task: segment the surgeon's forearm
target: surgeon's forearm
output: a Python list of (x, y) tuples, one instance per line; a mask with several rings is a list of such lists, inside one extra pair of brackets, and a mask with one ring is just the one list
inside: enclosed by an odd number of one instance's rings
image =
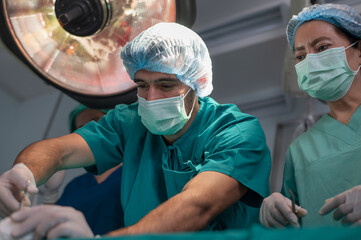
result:
[(244, 196), (248, 189), (244, 186), (234, 179), (221, 173), (215, 172), (202, 172), (187, 183), (182, 192), (171, 198), (149, 213), (137, 223), (129, 227), (117, 230), (109, 233), (110, 236), (162, 232), (173, 232), (196, 231), (204, 229), (213, 219), (226, 209)]
[(211, 219), (214, 214), (211, 207), (206, 204), (197, 204), (195, 199), (191, 199), (193, 196), (186, 194), (178, 194), (161, 205), (149, 213), (136, 224), (126, 228), (119, 229), (109, 233), (108, 236), (125, 235), (129, 235), (145, 233), (168, 232), (193, 231), (204, 229)]
[(56, 171), (60, 164), (60, 157), (56, 155), (59, 155), (57, 151), (53, 145), (51, 140), (47, 140), (33, 143), (27, 147), (19, 154), (14, 163), (15, 164), (20, 163), (24, 163), (30, 170), (33, 174), (36, 182), (39, 183), (43, 182), (46, 179), (55, 171)]
[[(82, 139), (79, 135), (74, 136), (67, 135), (62, 137), (45, 140), (33, 143), (27, 147), (19, 154), (14, 163), (14, 164), (23, 163), (28, 167), (33, 174), (37, 184), (42, 184), (57, 170), (85, 165), (90, 165), (94, 160), (93, 156), (89, 154), (89, 150), (86, 149), (87, 145), (83, 143), (81, 143)], [(90, 163), (86, 164), (87, 158), (90, 159)]]

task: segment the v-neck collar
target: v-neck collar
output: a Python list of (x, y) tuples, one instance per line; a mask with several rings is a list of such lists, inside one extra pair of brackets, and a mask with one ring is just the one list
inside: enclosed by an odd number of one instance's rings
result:
[(360, 105), (356, 111), (355, 111), (350, 120), (348, 126), (352, 129), (358, 134), (361, 135), (361, 108)]
[(316, 123), (314, 127), (329, 135), (339, 138), (342, 136), (343, 141), (347, 142), (347, 143), (352, 145), (356, 142), (360, 141), (361, 133), (361, 107), (359, 107), (354, 113), (351, 118), (348, 125), (346, 125), (331, 117), (327, 114), (326, 114)]

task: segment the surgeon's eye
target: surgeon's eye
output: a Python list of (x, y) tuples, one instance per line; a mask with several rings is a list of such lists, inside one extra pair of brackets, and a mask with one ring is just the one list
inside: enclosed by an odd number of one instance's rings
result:
[(139, 89), (145, 89), (146, 87), (146, 85), (144, 84), (138, 84), (137, 87)]
[(327, 50), (329, 46), (329, 44), (324, 44), (326, 45), (322, 45), (317, 48), (317, 51), (320, 52)]
[(175, 85), (175, 84), (170, 83), (172, 84), (164, 83), (162, 84), (160, 84), (160, 88), (165, 91), (168, 91), (174, 89)]
[(161, 87), (164, 88), (172, 88), (173, 86), (174, 85), (166, 84), (162, 84)]
[(300, 62), (304, 60), (306, 56), (305, 54), (299, 54), (301, 55), (296, 55), (296, 57), (295, 57), (298, 63), (299, 62)]

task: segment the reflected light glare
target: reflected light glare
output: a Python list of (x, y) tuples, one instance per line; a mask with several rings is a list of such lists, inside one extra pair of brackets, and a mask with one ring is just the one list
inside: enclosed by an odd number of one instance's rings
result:
[(89, 36), (76, 36), (66, 31), (60, 24), (55, 13), (55, 0), (4, 0), (9, 27), (12, 35), (16, 41), (21, 52), (34, 68), (55, 84), (69, 90), (88, 95), (110, 95), (120, 93), (134, 88), (135, 84), (129, 77), (120, 58), (121, 48), (143, 30), (159, 22), (175, 22), (175, 0), (148, 0), (144, 1), (136, 0), (110, 0), (106, 1), (109, 5), (111, 17), (101, 31)]

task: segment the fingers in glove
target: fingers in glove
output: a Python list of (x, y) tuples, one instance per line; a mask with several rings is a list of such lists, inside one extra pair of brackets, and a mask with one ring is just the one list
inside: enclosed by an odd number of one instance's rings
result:
[(18, 191), (24, 191), (27, 186), (27, 192), (32, 194), (38, 192), (38, 189), (33, 181), (30, 181), (30, 179), (22, 175), (18, 171), (14, 170), (9, 172), (9, 179), (10, 183), (18, 189)]
[(337, 207), (335, 212), (333, 214), (333, 218), (338, 221), (339, 220), (349, 214), (353, 211), (353, 204), (349, 204), (351, 203), (347, 204), (342, 204)]
[(306, 216), (308, 212), (306, 212), (308, 211), (300, 206), (296, 205), (296, 213), (297, 217), (302, 217)]
[(340, 205), (346, 202), (346, 192), (337, 195), (337, 196), (330, 198), (326, 200), (324, 205), (323, 205), (319, 211), (320, 216), (321, 215), (325, 215), (327, 214), (336, 208)]
[(72, 218), (67, 221), (61, 223), (57, 225), (48, 232), (47, 237), (48, 239), (64, 237), (71, 238), (92, 238), (95, 236), (94, 235), (86, 221), (83, 215), (84, 214), (79, 214), (79, 212), (75, 212), (72, 210), (70, 211), (75, 213)]
[(288, 223), (287, 219), (278, 211), (276, 212), (271, 212), (271, 217), (270, 215), (267, 219), (268, 227), (284, 228)]
[[(289, 225), (296, 227), (300, 227), (297, 217), (292, 211), (292, 203), (289, 199), (285, 198), (285, 201), (279, 202), (276, 203), (276, 208), (279, 209), (279, 210), (287, 221)], [(278, 220), (280, 220), (279, 218)]]
[[(4, 212), (7, 217), (9, 215), (13, 212), (19, 209), (19, 206), (20, 202), (12, 192), (7, 188), (3, 189), (2, 187), (0, 190), (1, 191), (0, 198), (0, 206), (1, 212)], [(17, 194), (19, 197), (20, 199), (20, 195), (18, 191)]]
[(13, 238), (18, 238), (27, 234), (28, 233), (32, 232), (35, 228), (37, 226), (39, 217), (37, 212), (34, 212), (34, 209), (25, 207), (25, 208), (21, 209), (21, 210), (14, 213), (10, 216), (11, 220), (16, 223), (16, 225), (13, 230), (11, 234)]
[[(82, 235), (76, 232), (79, 230), (74, 231), (74, 226), (71, 226), (71, 223), (67, 222), (59, 224), (58, 225), (50, 230), (47, 235), (47, 239), (60, 238), (78, 238), (85, 237), (87, 236), (82, 236)], [(87, 237), (92, 237), (93, 236), (89, 236)]]
[(345, 216), (342, 220), (342, 224), (347, 225), (351, 225), (356, 223), (361, 220), (361, 213), (353, 210), (351, 210), (351, 212), (346, 215)]
[(350, 226), (354, 227), (357, 227), (361, 226), (361, 219), (356, 221)]
[(58, 225), (63, 223), (66, 220), (63, 218), (50, 218), (46, 221), (40, 222), (38, 226), (36, 227), (34, 235), (34, 240), (41, 240), (47, 237), (49, 232)]

